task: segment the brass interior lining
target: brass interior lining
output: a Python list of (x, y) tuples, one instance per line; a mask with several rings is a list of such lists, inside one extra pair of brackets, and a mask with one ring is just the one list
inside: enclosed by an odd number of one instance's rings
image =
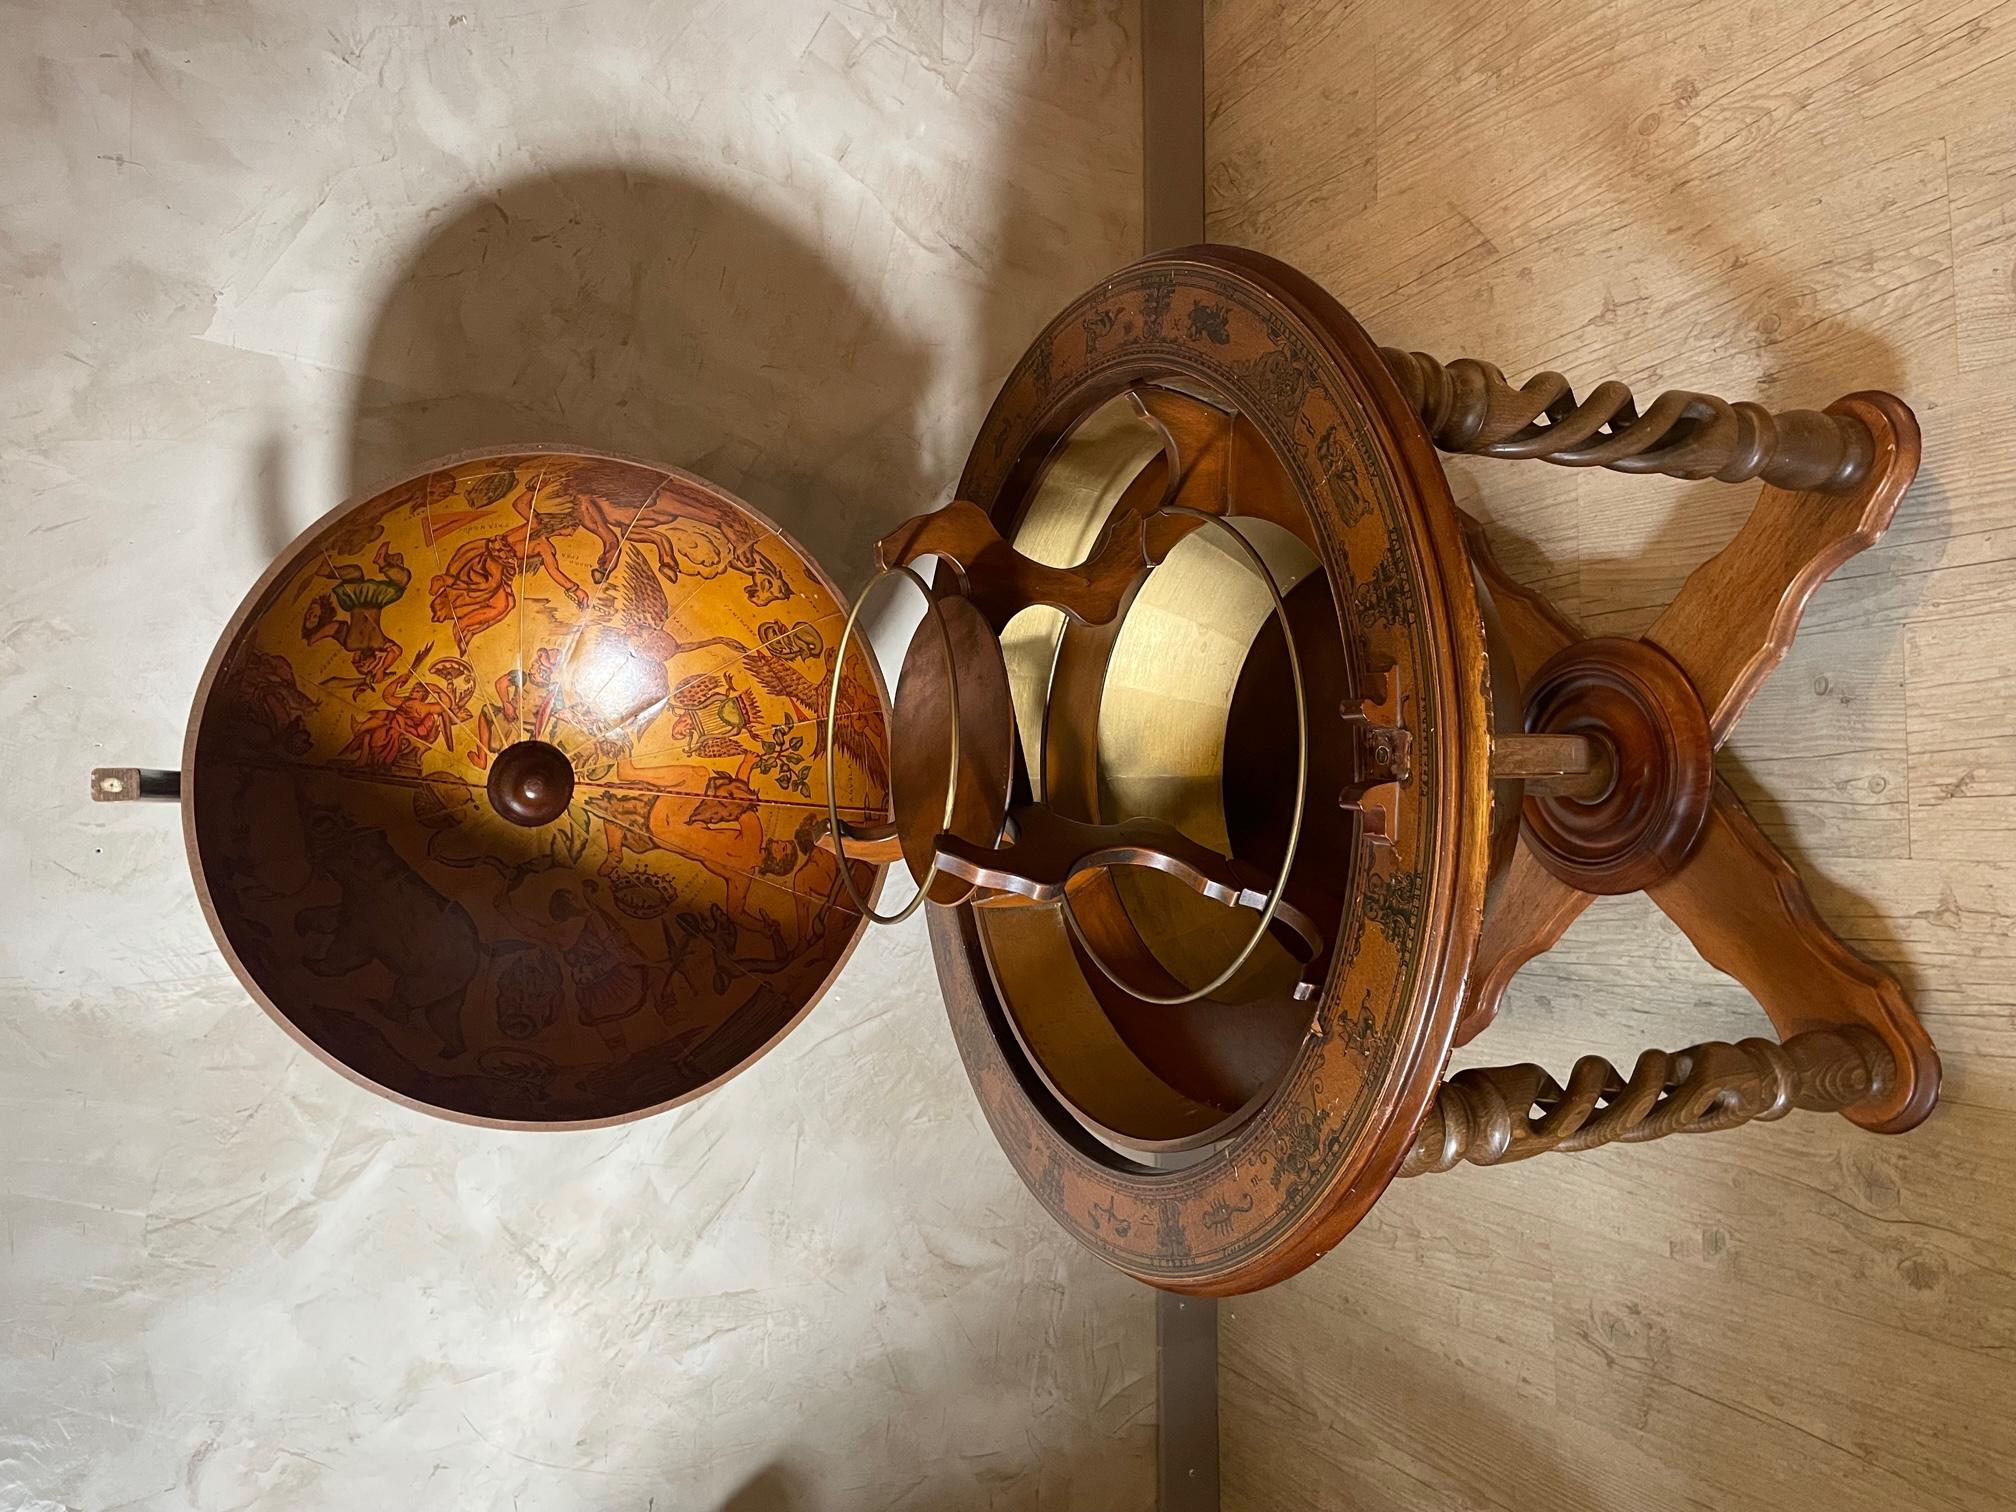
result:
[[(1242, 669), (1273, 611), (1269, 591), (1236, 545), (1207, 529), (1187, 536), (1144, 580), (1115, 627), (1077, 627), (1066, 647), (1067, 617), (1045, 605), (1024, 609), (1001, 636), (1031, 795), (1087, 819), (1160, 816), (1216, 850), (1232, 850), (1224, 802), (1227, 722)], [(1296, 1035), (1252, 1016), (1263, 1002), (1287, 1001), (1300, 974), (1292, 955), (1270, 938), (1215, 999), (1179, 1009), (1151, 1009), (1092, 981), (1054, 907), (978, 911), (978, 928), (1011, 1021), (1038, 1074), (1091, 1131), (1127, 1150), (1193, 1150), (1226, 1136), (1264, 1097), (1291, 1057)], [(1149, 506), (1163, 467), (1165, 437), (1124, 393), (1091, 411), (1049, 460), (1011, 530), (1016, 549), (1050, 566), (1082, 562), (1117, 509)], [(1117, 867), (1109, 878), (1114, 897), (1142, 945), (1178, 989), (1208, 982), (1243, 945), (1252, 921), (1151, 870)], [(1229, 521), (1256, 550), (1285, 593), (1321, 569), (1316, 555), (1292, 531), (1266, 520), (1241, 515)], [(1082, 702), (1087, 656), (1105, 659), (1089, 730), (1048, 725), (1049, 696), (1063, 658), (1072, 661)], [(1223, 1054), (1228, 1030), (1245, 1046), (1235, 1055)], [(1279, 715), (1293, 729), (1292, 705)], [(1235, 1014), (1246, 1032), (1222, 1021)]]
[[(1099, 709), (1097, 750), (1101, 817), (1109, 821), (1145, 815), (1169, 820), (1198, 842), (1228, 854), (1232, 849), (1224, 803), (1226, 729), (1233, 693), (1254, 641), (1273, 613), (1271, 596), (1246, 559), (1216, 532), (1199, 531), (1185, 538), (1147, 578), (1129, 609), (1113, 649)], [(1209, 981), (1242, 946), (1252, 926), (1249, 917), (1204, 898), (1175, 879), (1138, 867), (1112, 874), (1118, 893), (1148, 948), (1176, 980), (1191, 988)], [(1321, 565), (1306, 545), (1284, 528), (1261, 519), (1235, 518), (1228, 521), (1259, 553), (1284, 594)], [(1224, 991), (1227, 1001), (1245, 1001), (1260, 993), (1292, 989), (1299, 968), (1291, 955), (1270, 937)], [(1278, 715), (1293, 724), (1292, 704)]]
[[(1046, 469), (1015, 529), (1012, 544), (1024, 555), (1047, 566), (1068, 567), (1083, 562), (1125, 490), (1163, 454), (1163, 438), (1138, 412), (1125, 394), (1098, 406), (1077, 428)], [(1032, 605), (1017, 613), (1002, 630), (1002, 641), (1021, 744), (1033, 798), (1045, 798), (1043, 744), (1050, 682), (1067, 619), (1063, 612), (1048, 605)]]

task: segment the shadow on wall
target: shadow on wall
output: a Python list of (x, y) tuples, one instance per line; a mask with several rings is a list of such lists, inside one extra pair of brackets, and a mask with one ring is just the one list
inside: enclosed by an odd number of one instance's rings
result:
[(396, 278), (373, 329), (355, 393), (349, 466), (351, 492), (400, 475), (439, 455), (482, 447), (553, 443), (624, 452), (685, 467), (733, 491), (783, 523), (843, 585), (859, 586), (878, 532), (929, 502), (944, 480), (920, 478), (915, 423), (929, 375), (927, 354), (869, 305), (830, 260), (783, 223), (700, 184), (664, 174), (585, 165), (518, 179), (443, 220)]
[[(1139, 252), (1140, 213), (1138, 102), (1129, 0), (1070, 0), (1025, 25), (1028, 56), (1011, 72), (978, 55), (1002, 43), (976, 24), (959, 69), (962, 99), (999, 125), (983, 159), (941, 163), (899, 212), (907, 236), (942, 235), (959, 260), (931, 286), (932, 307), (895, 316), (850, 275), (849, 245), (828, 252), (773, 216), (673, 172), (584, 164), (522, 177), (437, 219), (391, 283), (361, 359), (350, 419), (348, 492), (355, 494), (456, 450), (547, 443), (613, 450), (683, 467), (728, 488), (780, 522), (849, 593), (868, 578), (873, 542), (895, 524), (947, 496), (970, 441), (939, 409), (948, 393), (975, 427), (1005, 374), (1054, 309)], [(978, 1460), (999, 1503), (1124, 1512), (1153, 1505), (1150, 1295), (1103, 1272), (1093, 1259), (1026, 1244), (1004, 1265), (947, 1275), (906, 1215), (895, 1143), (883, 1148), (894, 1230), (874, 1267), (914, 1314), (891, 1354), (927, 1338), (943, 1367), (931, 1389), (1000, 1406), (985, 1423), (948, 1431), (938, 1413), (889, 1422), (892, 1402), (833, 1378), (790, 1385), (794, 1449), (822, 1462), (873, 1440), (873, 1457), (848, 1461), (862, 1497), (900, 1476), (918, 1505), (966, 1505)], [(729, 1490), (719, 1456), (707, 1468), (669, 1467), (677, 1501), (733, 1512), (786, 1512), (866, 1504), (776, 1462)], [(943, 46), (936, 5), (910, 4), (888, 28), (916, 27), (915, 50)], [(961, 1352), (941, 1343), (955, 1328), (1023, 1343)], [(1018, 1212), (1033, 1242), (1046, 1221), (1031, 1199)], [(1057, 1317), (1053, 1298), (1068, 1284), (1076, 1305)], [(1014, 1188), (1004, 1163), (990, 1177)]]
[(782, 1465), (772, 1464), (759, 1471), (721, 1503), (718, 1512), (795, 1512), (811, 1503), (811, 1498), (801, 1478)]

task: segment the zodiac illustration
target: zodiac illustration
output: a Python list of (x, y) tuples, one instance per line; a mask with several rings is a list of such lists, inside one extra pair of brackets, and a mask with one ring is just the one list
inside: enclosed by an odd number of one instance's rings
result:
[(427, 669), (431, 677), (419, 676), (419, 665), (431, 651), (431, 644), (378, 692), (384, 706), (353, 717), (351, 738), (336, 758), (339, 763), (374, 770), (418, 775), (421, 750), (438, 743), (453, 752), (455, 727), (471, 718), (469, 702), (474, 690), (473, 668), (459, 658), (439, 658)]
[(1241, 1194), (1241, 1201), (1234, 1205), (1221, 1196), (1211, 1203), (1202, 1216), (1202, 1224), (1209, 1231), (1221, 1234), (1229, 1232), (1237, 1217), (1251, 1212), (1255, 1204), (1254, 1196), (1250, 1191)]
[(248, 649), (228, 683), (230, 707), (241, 725), (252, 730), (278, 750), (293, 756), (306, 755), (313, 741), (304, 719), (318, 707), (316, 699), (298, 686), (292, 665), (282, 656)]
[(1225, 345), (1230, 343), (1229, 311), (1223, 304), (1209, 304), (1197, 300), (1192, 306), (1188, 318), (1188, 332), (1191, 340), (1206, 339), (1217, 345)]
[(677, 897), (677, 890), (671, 883), (647, 871), (617, 871), (609, 880), (611, 899), (622, 912), (634, 919), (662, 918), (671, 908)]
[(334, 882), (340, 894), (336, 903), (303, 908), (293, 922), (298, 936), (327, 936), (319, 951), (302, 958), (309, 971), (324, 977), (345, 976), (375, 962), (381, 964), (393, 979), (391, 996), (374, 1005), (391, 1021), (405, 1026), (418, 1013), (441, 1043), (441, 1058), (459, 1056), (466, 1047), (461, 1019), (464, 997), (481, 961), (477, 927), (463, 906), (438, 891), (398, 853), (382, 830), (364, 826), (338, 805), (318, 802), (304, 793), (300, 802), (305, 848), (313, 880)]
[(591, 575), (597, 583), (605, 582), (616, 569), (624, 540), (655, 557), (658, 574), (674, 585), (687, 575), (707, 580), (731, 571), (747, 578), (742, 591), (758, 607), (792, 598), (794, 592), (773, 558), (758, 548), (763, 538), (752, 521), (740, 511), (681, 497), (673, 483), (663, 483), (629, 521), (627, 533), (619, 532), (610, 517), (606, 497), (634, 475), (634, 468), (585, 458), (549, 478), (548, 489), (569, 498), (575, 518), (599, 540), (602, 549)]
[[(800, 724), (810, 722), (814, 731), (811, 759), (814, 763), (825, 754), (826, 713), (834, 677), (840, 677), (836, 739), (841, 752), (853, 760), (871, 779), (878, 791), (887, 791), (887, 767), (881, 732), (878, 695), (869, 683), (850, 672), (837, 672), (835, 651), (824, 652), (824, 676), (816, 686), (791, 662), (762, 649), (744, 658), (751, 674), (764, 689), (789, 701)], [(809, 790), (801, 772), (796, 787), (800, 792)]]
[(767, 653), (793, 661), (813, 660), (819, 657), (824, 647), (824, 641), (817, 628), (802, 620), (795, 621), (787, 628), (783, 621), (772, 619), (758, 625), (758, 643)]
[(304, 614), (302, 633), (306, 645), (333, 638), (350, 656), (359, 676), (353, 684), (349, 679), (336, 680), (368, 691), (397, 663), (402, 648), (385, 634), (379, 621), (383, 611), (402, 597), (413, 576), (399, 553), (392, 550), (389, 542), (381, 542), (371, 562), (377, 576), (367, 576), (363, 567), (351, 562), (332, 562), (317, 576), (335, 578), (334, 589), (313, 599)]
[[(619, 777), (661, 789), (655, 792), (600, 791), (586, 798), (587, 811), (603, 823), (608, 855), (602, 874), (616, 873), (627, 853), (663, 849), (695, 862), (725, 885), (727, 914), (736, 924), (766, 937), (773, 961), (785, 961), (814, 936), (814, 923), (837, 876), (835, 859), (816, 847), (819, 816), (807, 815), (810, 825), (791, 838), (772, 838), (763, 827), (758, 796), (748, 783), (756, 758), (748, 756), (735, 776), (705, 767), (670, 765), (639, 766), (627, 758), (618, 765)], [(752, 886), (767, 879), (776, 892), (794, 893), (795, 939), (787, 936), (783, 921), (750, 903)]]
[(1367, 987), (1362, 1001), (1355, 1014), (1349, 1014), (1340, 1008), (1336, 1023), (1335, 1030), (1340, 1042), (1362, 1055), (1370, 1055), (1378, 1041), (1378, 1023), (1372, 1011), (1372, 991)]
[(1120, 1217), (1110, 1197), (1104, 1203), (1091, 1205), (1087, 1214), (1089, 1225), (1095, 1233), (1109, 1228), (1116, 1238), (1125, 1239), (1131, 1234), (1132, 1221)]
[[(585, 628), (578, 665), (586, 671), (578, 675), (573, 719), (592, 733), (623, 727), (647, 713), (652, 718), (680, 699), (671, 690), (669, 667), (673, 661), (697, 651), (718, 647), (746, 651), (743, 642), (724, 634), (683, 642), (666, 627), (670, 612), (663, 584), (638, 550), (625, 551), (613, 604), (595, 611), (595, 623)], [(707, 754), (734, 754), (742, 748), (733, 746)], [(580, 694), (578, 684), (585, 680), (595, 686)]]
[(566, 706), (558, 678), (560, 653), (553, 645), (542, 645), (535, 649), (529, 665), (509, 667), (494, 680), (492, 697), (477, 710), (467, 758), (472, 766), (486, 769), (490, 756), (522, 738), (546, 738), (551, 725), (565, 716)]
[[(503, 948), (531, 952), (508, 961), (499, 975), (496, 1011), (500, 1030), (514, 1039), (528, 1039), (549, 1028), (570, 992), (578, 1022), (595, 1030), (613, 1056), (630, 1049), (623, 1023), (655, 1000), (663, 1012), (670, 1004), (670, 993), (660, 990), (677, 972), (677, 961), (668, 960), (661, 966), (648, 965), (603, 908), (604, 882), (587, 879), (552, 890), (542, 911), (514, 902), (515, 882), (498, 897), (498, 906), (523, 938)], [(651, 880), (647, 874), (616, 874), (607, 890), (629, 892), (631, 904)], [(668, 887), (662, 901), (669, 907)]]
[[(685, 981), (689, 989), (700, 990), (704, 978), (716, 997), (727, 994), (733, 973), (743, 964), (734, 954), (739, 928), (720, 903), (712, 903), (705, 914), (684, 911), (676, 917), (677, 939), (669, 928), (665, 931), (671, 974)], [(696, 954), (704, 954), (705, 960), (696, 959)]]
[[(587, 608), (588, 594), (567, 574), (554, 545), (560, 537), (592, 525), (571, 499), (556, 509), (534, 511), (534, 489), (526, 486), (512, 503), (521, 523), (506, 531), (465, 542), (450, 556), (444, 571), (433, 576), (429, 585), (431, 617), (437, 622), (453, 624), (458, 653), (466, 657), (470, 644), (485, 631), (508, 620), (517, 606), (518, 575), (544, 571), (578, 608)], [(482, 511), (471, 511), (434, 521), (429, 537), (440, 537), (481, 516)], [(605, 529), (606, 517), (596, 516)]]
[(699, 675), (682, 682), (672, 696), (677, 710), (670, 728), (674, 737), (682, 740), (685, 755), (716, 758), (743, 754), (747, 748), (744, 741), (760, 718), (760, 708), (752, 689), (738, 689), (732, 672)]
[(613, 1054), (628, 1048), (621, 1023), (642, 1008), (651, 995), (649, 975), (601, 912), (570, 889), (563, 888), (553, 894), (548, 909), (556, 923), (578, 922), (573, 938), (561, 951), (572, 981), (578, 1020), (593, 1027)]
[(479, 769), (487, 767), (489, 756), (522, 738), (540, 738), (556, 708), (558, 693), (554, 675), (558, 655), (552, 646), (540, 646), (528, 667), (511, 666), (494, 680), (494, 700), (485, 702), (475, 715), (475, 727), (466, 759)]
[[(1316, 439), (1317, 458), (1323, 469), (1323, 482), (1348, 526), (1354, 526), (1369, 512), (1370, 504), (1360, 491), (1361, 480), (1354, 456), (1338, 425), (1330, 423)], [(1313, 424), (1305, 414), (1298, 423), (1298, 429), (1308, 435), (1317, 435)]]
[(513, 953), (498, 975), (495, 1012), (500, 1031), (513, 1040), (529, 1039), (552, 1024), (556, 1008), (564, 993), (560, 965), (552, 952), (536, 949)]

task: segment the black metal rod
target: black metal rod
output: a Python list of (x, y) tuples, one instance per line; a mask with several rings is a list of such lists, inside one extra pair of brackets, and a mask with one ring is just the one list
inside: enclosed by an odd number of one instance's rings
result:
[(179, 801), (181, 796), (181, 772), (173, 769), (125, 768), (100, 768), (91, 772), (91, 798), (97, 802)]

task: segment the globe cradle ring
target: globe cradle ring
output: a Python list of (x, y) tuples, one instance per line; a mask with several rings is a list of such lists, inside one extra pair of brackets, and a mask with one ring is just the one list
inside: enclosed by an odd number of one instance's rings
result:
[(882, 568), (864, 587), (851, 608), (840, 639), (825, 712), (826, 788), (827, 808), (840, 879), (849, 898), (864, 917), (875, 924), (896, 924), (908, 918), (923, 902), (942, 871), (935, 854), (912, 899), (899, 910), (887, 915), (877, 913), (855, 884), (845, 846), (847, 831), (841, 816), (833, 775), (841, 675), (860, 615), (877, 585), (899, 575), (915, 585), (925, 601), (925, 618), (932, 622), (938, 634), (945, 667), (949, 724), (947, 789), (941, 831), (950, 832), (954, 821), (959, 777), (959, 732), (961, 728), (958, 692), (958, 670), (951, 638), (942, 618), (932, 612), (936, 601), (929, 584), (909, 566), (900, 564)]
[[(1251, 543), (1223, 517), (1190, 507), (1170, 504), (1153, 513), (1188, 516), (1218, 527), (1236, 543), (1267, 588), (1276, 620), (1282, 629), (1297, 712), (1298, 736), (1298, 767), (1292, 816), (1278, 876), (1243, 947), (1216, 977), (1200, 987), (1180, 994), (1147, 993), (1126, 982), (1099, 954), (1074, 914), (1068, 882), (1061, 901), (1061, 912), (1070, 933), (1081, 952), (1117, 988), (1141, 1002), (1156, 1006), (1181, 1006), (1201, 1000), (1220, 989), (1242, 969), (1265, 936), (1283, 900), (1303, 828), (1309, 756), (1309, 737), (1305, 689), (1293, 630), (1280, 589), (1266, 563)], [(1141, 520), (1145, 552), (1147, 523), (1152, 514)]]

